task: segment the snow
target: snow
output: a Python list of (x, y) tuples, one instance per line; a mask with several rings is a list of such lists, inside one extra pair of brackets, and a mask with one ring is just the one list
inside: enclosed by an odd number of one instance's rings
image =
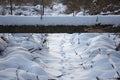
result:
[[(119, 35), (117, 35), (110, 33), (82, 33), (66, 34), (68, 33), (60, 34), (47, 34), (23, 33), (14, 33), (10, 34), (4, 33), (5, 34), (0, 34), (0, 36), (2, 36), (7, 40), (4, 40), (8, 42), (5, 43), (0, 46), (8, 45), (4, 48), (0, 47), (1, 50), (2, 48), (2, 55), (0, 55), (0, 80), (8, 80), (12, 79), (14, 80), (18, 78), (20, 79), (18, 80), (25, 80), (29, 79), (34, 80), (47, 80), (51, 79), (60, 80), (90, 80), (88, 79), (95, 80), (98, 78), (104, 80), (115, 78), (119, 78), (120, 70), (120, 62), (119, 64), (120, 58), (120, 51), (115, 51), (116, 45), (120, 43)], [(0, 38), (0, 41), (4, 41), (2, 38)], [(44, 43), (44, 40), (46, 40), (46, 43)]]
[[(12, 16), (8, 13), (10, 13), (9, 7), (8, 5), (6, 9), (4, 9), (4, 11), (6, 14), (4, 16), (0, 15), (0, 25), (42, 25), (46, 26), (53, 25), (53, 26), (58, 25), (68, 25), (66, 26), (72, 25), (77, 26), (82, 25), (86, 25), (88, 26), (100, 24), (103, 25), (110, 25), (119, 26), (120, 24), (120, 15), (89, 15), (90, 14), (84, 15), (83, 11), (78, 12), (74, 17), (73, 14), (74, 13), (69, 14), (65, 14), (65, 12), (67, 8), (66, 6), (61, 3), (55, 3), (50, 7), (52, 8), (49, 7), (45, 7), (44, 15), (42, 21), (41, 18), (41, 5), (31, 6), (15, 6), (14, 4), (13, 9), (14, 7), (13, 11), (13, 15)], [(4, 7), (0, 6), (0, 12), (2, 12), (3, 8)], [(94, 2), (97, 0), (92, 1)], [(102, 12), (100, 13), (102, 14)], [(0, 13), (1, 14), (3, 13)]]
[(0, 38), (0, 51), (5, 49), (7, 47), (7, 43), (3, 40)]
[[(114, 45), (113, 40), (108, 37), (109, 34), (89, 33), (83, 33), (79, 34), (75, 33), (76, 34), (50, 34), (48, 38), (51, 41), (49, 42), (50, 50), (48, 50), (52, 53), (54, 51), (60, 52), (61, 56), (63, 56), (63, 59), (61, 61), (62, 69), (59, 70), (62, 72), (63, 72), (63, 76), (58, 79), (63, 80), (87, 80), (91, 79), (92, 80), (96, 80), (96, 77), (98, 77), (103, 80), (114, 78), (117, 78), (113, 76), (116, 75), (119, 77), (116, 73), (116, 71), (120, 71), (119, 66), (118, 64), (114, 70), (111, 65), (112, 64), (114, 64), (118, 62), (119, 60), (116, 62), (114, 62), (110, 60), (112, 57), (109, 58), (107, 54), (111, 52), (111, 56), (115, 55), (119, 55), (115, 57), (115, 59), (119, 59), (116, 57), (119, 57), (120, 54), (114, 50)], [(80, 40), (80, 44), (77, 44), (78, 40)], [(90, 43), (89, 46), (85, 44)], [(57, 45), (56, 46), (56, 42), (55, 44), (56, 40), (57, 41)], [(94, 48), (93, 44), (96, 45)], [(76, 52), (74, 52), (74, 48), (76, 51)], [(120, 40), (120, 39), (116, 39), (119, 40)], [(51, 47), (54, 46), (56, 47)], [(82, 47), (85, 46), (87, 47)], [(55, 53), (58, 54), (60, 53)], [(59, 36), (59, 40), (58, 38)], [(52, 41), (53, 39), (53, 43)], [(59, 65), (58, 67), (60, 67)], [(81, 39), (78, 39), (79, 38)], [(99, 47), (96, 47), (97, 46)], [(77, 54), (76, 53), (77, 51)]]
[[(112, 33), (79, 33), (69, 34), (65, 33), (61, 34), (54, 33), (56, 34), (49, 34), (21, 33), (0, 33), (0, 80), (96, 80), (96, 78), (98, 78), (102, 80), (108, 80), (114, 78), (120, 78), (120, 51), (115, 50), (116, 46), (120, 44), (120, 36)], [(46, 7), (45, 10), (45, 14), (41, 20), (40, 16), (41, 17), (40, 9), (41, 5), (31, 6), (14, 6), (13, 15), (14, 16), (10, 16), (9, 11), (0, 6), (0, 13), (5, 10), (6, 15), (4, 16), (0, 15), (0, 25), (5, 25), (3, 26), (12, 25), (32, 25), (36, 26), (37, 25), (42, 25), (47, 26), (54, 25), (52, 26), (61, 25), (72, 26), (72, 25), (76, 26), (87, 25), (85, 26), (98, 25), (107, 25), (120, 26), (120, 15), (87, 15), (83, 16), (84, 12), (79, 12), (74, 16), (71, 14), (67, 15), (64, 13), (66, 9), (66, 6), (60, 3), (61, 4), (56, 4), (51, 7), (53, 8)], [(100, 14), (105, 14), (110, 13), (109, 11), (105, 13), (100, 12), (102, 13)], [(94, 4), (97, 0), (93, 0)], [(117, 12), (120, 10), (117, 10), (113, 12)]]
[[(15, 6), (14, 4), (13, 9), (14, 7), (13, 11), (13, 15), (27, 16), (40, 16), (41, 14), (41, 9), (42, 5), (30, 6)], [(55, 4), (50, 7), (52, 8), (48, 7), (45, 7), (44, 15), (46, 16), (50, 15), (48, 16), (56, 16), (67, 15), (64, 13), (66, 9), (66, 6), (61, 3), (55, 3)], [(0, 13), (1, 15), (4, 10), (5, 14), (6, 15), (10, 15), (10, 10), (8, 8), (11, 6), (7, 6), (7, 8), (3, 8), (0, 4)]]
[(120, 25), (120, 16), (118, 15), (114, 16), (116, 15), (112, 16), (113, 15), (109, 16), (111, 15), (107, 16), (79, 16), (75, 17), (69, 16), (63, 16), (59, 17), (55, 16), (57, 17), (53, 16), (55, 17), (48, 16), (44, 16), (42, 20), (41, 20), (40, 16), (0, 16), (0, 25), (42, 25), (46, 26), (51, 25), (72, 25), (76, 26), (83, 25), (87, 25), (87, 26), (99, 24), (104, 25)]
[[(35, 80), (37, 75), (39, 78), (39, 79), (43, 80), (47, 80), (52, 78), (50, 74), (44, 70), (42, 64), (41, 66), (39, 61), (39, 63), (33, 61), (36, 60), (38, 56), (31, 53), (32, 52), (28, 50), (30, 49), (39, 48), (37, 49), (38, 51), (40, 47), (42, 49), (44, 47), (45, 49), (45, 46), (44, 46), (40, 46), (43, 45), (42, 40), (44, 40), (45, 39), (44, 34), (39, 35), (39, 44), (36, 44), (36, 42), (31, 42), (35, 39), (33, 38), (39, 34), (35, 34), (34, 36), (31, 36), (31, 34), (11, 34), (11, 36), (9, 36), (8, 41), (9, 41), (8, 45), (2, 52), (4, 56), (2, 57), (1, 55), (0, 62), (0, 76), (6, 76), (4, 77), (0, 77), (0, 79), (4, 80), (11, 79), (16, 79), (16, 74), (20, 75), (19, 76), (19, 79), (22, 80), (30, 79)], [(10, 75), (6, 72), (8, 72), (8, 71), (12, 73)], [(20, 71), (17, 74), (16, 70)], [(27, 43), (26, 45), (26, 42), (29, 42), (29, 44)], [(2, 75), (5, 74), (6, 74), (7, 73), (7, 75)], [(40, 45), (39, 46), (39, 47), (36, 46)], [(1, 36), (3, 35), (2, 33)], [(8, 35), (10, 35), (9, 33)], [(6, 35), (7, 37), (7, 34)], [(2, 47), (1, 48), (2, 50)], [(12, 75), (14, 76), (11, 76)], [(32, 77), (29, 77), (30, 76)]]
[[(1, 51), (3, 51), (7, 47), (8, 44), (7, 44), (7, 41), (4, 41), (5, 38), (4, 39), (2, 34), (0, 35), (0, 53), (1, 53)], [(1, 55), (1, 54), (0, 54)]]
[(47, 8), (46, 10), (45, 8), (45, 16), (49, 16), (47, 15), (53, 16), (57, 16), (66, 15), (64, 13), (66, 9), (66, 6), (60, 3), (58, 4), (53, 5), (52, 9)]

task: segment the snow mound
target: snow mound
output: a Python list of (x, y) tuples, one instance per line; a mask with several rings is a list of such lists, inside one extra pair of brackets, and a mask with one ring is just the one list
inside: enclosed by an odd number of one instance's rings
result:
[[(44, 40), (45, 40), (45, 34), (42, 34), (38, 36), (38, 34), (6, 34), (5, 33), (6, 37), (9, 35), (9, 39), (7, 45), (8, 46), (4, 48), (0, 48), (5, 50), (2, 52), (4, 56), (3, 55), (0, 59), (0, 79), (3, 80), (15, 79), (24, 80), (28, 79), (33, 80), (39, 79), (41, 80), (45, 80), (52, 79), (53, 77), (53, 75), (52, 75), (46, 71), (45, 70), (45, 62), (43, 62), (41, 58), (37, 55), (41, 55), (42, 54), (38, 54), (36, 55), (36, 52), (40, 52), (42, 49), (47, 48), (44, 46), (46, 45), (42, 46), (41, 45), (45, 44), (41, 41)], [(3, 42), (1, 46), (4, 46)], [(2, 36), (5, 34), (2, 34), (0, 35)], [(42, 62), (37, 62), (40, 60)], [(39, 42), (37, 42), (38, 40), (39, 38)], [(3, 40), (1, 39), (2, 42)], [(39, 44), (40, 46), (38, 46)], [(39, 49), (40, 47), (41, 49)], [(9, 75), (8, 73), (9, 71)]]

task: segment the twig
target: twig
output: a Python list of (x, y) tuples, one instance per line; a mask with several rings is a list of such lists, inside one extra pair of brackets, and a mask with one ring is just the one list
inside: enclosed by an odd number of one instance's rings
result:
[(16, 74), (17, 80), (19, 80), (19, 76), (18, 78), (19, 75), (18, 72), (19, 74), (19, 69), (17, 67)]
[(38, 74), (36, 77), (37, 80), (39, 80)]

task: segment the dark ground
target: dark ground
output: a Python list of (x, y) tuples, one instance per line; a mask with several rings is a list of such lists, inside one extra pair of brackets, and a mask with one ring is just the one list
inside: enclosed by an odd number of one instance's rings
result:
[(41, 25), (37, 26), (28, 26), (24, 25), (22, 26), (0, 26), (0, 33), (74, 33), (89, 32), (99, 32), (104, 33), (102, 32), (116, 33), (120, 33), (120, 26), (116, 27), (114, 27), (111, 25), (102, 25), (88, 26), (65, 26), (61, 25), (55, 26), (39, 26)]

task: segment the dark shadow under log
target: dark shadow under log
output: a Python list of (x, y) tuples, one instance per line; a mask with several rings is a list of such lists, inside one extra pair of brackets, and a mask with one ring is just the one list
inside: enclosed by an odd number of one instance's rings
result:
[(55, 26), (48, 25), (50, 26), (41, 26), (43, 25), (31, 26), (32, 25), (28, 26), (30, 25), (16, 26), (2, 26), (1, 24), (0, 29), (0, 33), (74, 33), (89, 32), (87, 33), (91, 32), (95, 32), (99, 33), (97, 32), (104, 33), (102, 32), (116, 33), (120, 33), (120, 26), (116, 27), (114, 27), (111, 25), (102, 25), (88, 26), (65, 26), (61, 25)]

